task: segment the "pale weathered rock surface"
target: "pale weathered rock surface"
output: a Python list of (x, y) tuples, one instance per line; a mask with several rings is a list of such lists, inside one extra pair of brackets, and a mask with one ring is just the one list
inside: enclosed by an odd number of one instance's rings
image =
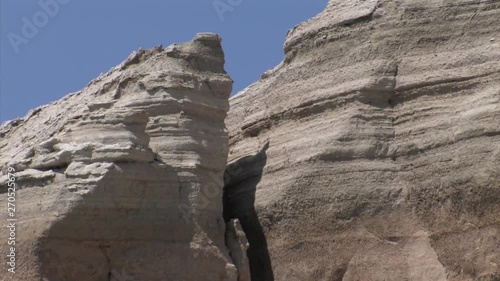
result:
[[(224, 242), (224, 222), (222, 218), (222, 185), (228, 150), (228, 138), (224, 123), (229, 107), (228, 100), (233, 83), (224, 70), (224, 58), (219, 36), (212, 34), (199, 34), (192, 42), (133, 53), (125, 62), (93, 81), (82, 91), (35, 110), (22, 119), (9, 122), (0, 128), (0, 165), (2, 172), (0, 194), (0, 202), (7, 202), (8, 168), (14, 168), (17, 185), (16, 208), (17, 226), (16, 249), (16, 274), (7, 274), (5, 259), (9, 249), (2, 244), (0, 251), (2, 257), (1, 280), (93, 281), (114, 280), (124, 281), (155, 280), (191, 280), (236, 281), (238, 276)], [(3, 220), (0, 237), (8, 237), (9, 233)]]
[[(224, 59), (218, 35), (201, 34), (189, 43), (133, 53), (124, 63), (89, 84), (87, 88), (0, 127), (0, 200), (7, 203), (8, 169), (15, 169), (14, 177), (18, 185), (16, 200), (16, 275), (6, 274), (6, 263), (2, 263), (0, 280), (96, 281), (181, 280), (249, 280), (249, 274), (263, 280), (339, 280), (500, 281), (500, 11), (500, 1), (442, 0), (332, 0), (323, 13), (291, 30), (285, 43), (285, 59), (278, 67), (263, 74), (262, 79), (233, 98), (228, 119), (230, 164), (222, 181), (228, 153), (228, 137), (224, 125), (232, 83), (224, 70)], [(9, 237), (5, 221), (1, 222), (0, 237)], [(224, 218), (222, 212), (222, 186), (225, 181), (226, 188)], [(9, 248), (1, 246), (0, 255), (6, 257)], [(240, 218), (241, 227), (230, 218)], [(230, 221), (225, 234), (224, 219)], [(255, 215), (254, 200), (260, 220)]]
[(343, 280), (430, 281), (500, 280), (500, 42), (491, 38), (500, 38), (500, 1), (405, 0), (401, 1), (367, 0), (332, 1), (324, 12), (290, 31), (285, 42), (285, 58), (282, 64), (264, 74), (262, 78), (230, 100), (231, 108), (227, 123), (230, 134), (230, 162), (256, 154), (270, 140), (266, 164), (261, 175), (255, 175), (253, 170), (241, 170), (237, 176), (243, 189), (257, 177), (256, 204), (260, 219), (266, 233), (276, 280), (297, 281)]
[(247, 252), (249, 244), (243, 229), (242, 228), (239, 221), (237, 220), (230, 220), (226, 225), (226, 244), (230, 253), (231, 258), (235, 265), (238, 270), (238, 281), (251, 281), (251, 279), (249, 263), (246, 252)]

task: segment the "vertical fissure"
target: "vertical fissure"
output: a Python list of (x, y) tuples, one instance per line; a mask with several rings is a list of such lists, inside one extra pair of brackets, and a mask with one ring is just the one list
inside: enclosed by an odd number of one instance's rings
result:
[(266, 152), (269, 147), (268, 141), (257, 154), (244, 157), (228, 165), (225, 172), (224, 179), (223, 206), (223, 215), (227, 226), (233, 219), (237, 219), (248, 241), (248, 248), (246, 252), (250, 269), (251, 281), (274, 281), (274, 276), (266, 237), (258, 218), (258, 215), (255, 208), (255, 202), (256, 188), (262, 177), (263, 170), (267, 161), (267, 156)]

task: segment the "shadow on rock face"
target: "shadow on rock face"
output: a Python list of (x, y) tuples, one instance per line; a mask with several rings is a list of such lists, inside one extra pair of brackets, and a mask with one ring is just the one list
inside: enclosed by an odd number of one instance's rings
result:
[[(36, 250), (41, 267), (40, 271), (47, 280), (54, 281), (78, 280), (83, 281), (110, 280), (161, 280), (179, 278), (184, 278), (184, 272), (178, 269), (183, 264), (196, 264), (190, 244), (195, 231), (192, 222), (186, 223), (175, 212), (175, 207), (168, 207), (168, 198), (180, 198), (175, 194), (180, 184), (174, 181), (175, 174), (172, 170), (148, 168), (150, 178), (157, 180), (137, 179), (137, 171), (144, 168), (142, 164), (130, 163), (119, 163), (110, 170), (92, 191), (78, 199), (66, 203), (63, 196), (60, 204), (70, 204), (74, 207), (59, 220), (55, 222), (39, 241)], [(119, 276), (131, 276), (127, 279), (119, 279)]]
[(242, 158), (227, 166), (224, 178), (223, 211), (224, 219), (226, 223), (233, 219), (238, 219), (249, 243), (247, 254), (249, 262), (252, 281), (273, 281), (274, 277), (266, 238), (256, 212), (254, 205), (255, 201), (256, 187), (261, 179), (263, 171), (267, 161), (267, 156), (266, 152), (269, 146), (268, 141), (257, 154)]

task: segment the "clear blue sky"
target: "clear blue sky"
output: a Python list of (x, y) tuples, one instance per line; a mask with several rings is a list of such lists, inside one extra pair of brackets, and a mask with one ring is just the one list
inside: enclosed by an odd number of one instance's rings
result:
[[(180, 0), (176, 1), (160, 0), (1, 0), (1, 51), (0, 122), (24, 116), (30, 109), (59, 99), (69, 93), (80, 90), (101, 73), (120, 63), (133, 51), (139, 48), (150, 48), (160, 44), (165, 46), (190, 40), (199, 32), (216, 32), (222, 36), (226, 57), (226, 69), (235, 82), (233, 94), (257, 80), (263, 72), (278, 64), (283, 59), (283, 44), (287, 30), (320, 12), (326, 6), (327, 0)], [(220, 8), (218, 13), (213, 3)]]

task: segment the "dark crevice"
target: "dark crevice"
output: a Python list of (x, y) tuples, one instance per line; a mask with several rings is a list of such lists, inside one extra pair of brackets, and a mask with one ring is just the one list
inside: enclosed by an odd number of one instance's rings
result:
[(257, 154), (241, 158), (227, 167), (224, 177), (223, 208), (223, 214), (225, 222), (228, 223), (233, 219), (238, 219), (247, 238), (249, 245), (247, 252), (250, 268), (251, 281), (274, 281), (274, 276), (266, 238), (254, 206), (255, 202), (256, 188), (262, 177), (263, 169), (265, 167), (267, 160), (266, 152), (269, 146), (268, 141)]
[(64, 173), (70, 164), (71, 163), (61, 163), (56, 165), (52, 165), (41, 167), (34, 167), (30, 169), (32, 169), (37, 170), (43, 172), (52, 171), (60, 173)]

